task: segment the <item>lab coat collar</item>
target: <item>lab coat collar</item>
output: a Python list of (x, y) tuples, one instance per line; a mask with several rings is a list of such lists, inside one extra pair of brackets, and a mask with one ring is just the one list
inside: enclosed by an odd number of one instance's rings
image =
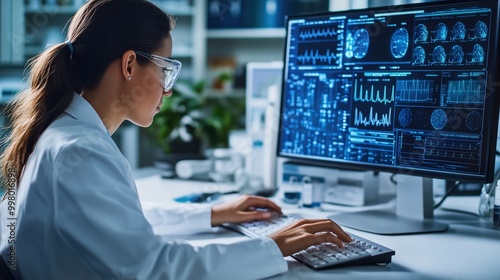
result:
[(98, 126), (99, 129), (105, 131), (108, 135), (109, 133), (104, 125), (104, 124), (95, 110), (90, 103), (86, 100), (80, 95), (75, 92), (73, 99), (68, 107), (64, 112), (72, 117), (83, 122)]

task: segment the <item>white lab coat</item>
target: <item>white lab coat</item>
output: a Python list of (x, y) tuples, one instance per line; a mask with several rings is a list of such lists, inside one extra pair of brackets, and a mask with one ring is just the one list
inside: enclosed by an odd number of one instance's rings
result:
[(25, 279), (176, 279), (257, 279), (287, 271), (287, 264), (274, 241), (268, 238), (251, 239), (227, 245), (216, 244), (200, 247), (177, 241), (166, 241), (153, 233), (152, 226), (162, 226), (162, 231), (169, 226), (173, 231), (190, 233), (211, 230), (210, 219), (211, 211), (208, 206), (189, 206), (190, 210), (179, 206), (165, 206), (142, 209), (129, 164), (114, 143), (94, 109), (83, 97), (76, 94), (72, 102), (65, 112), (47, 128), (40, 138), (25, 168), (16, 197), (17, 220), (15, 226), (15, 236), (11, 237), (6, 200), (1, 205), (1, 230), (0, 251), (5, 260), (9, 260), (9, 240), (15, 239), (15, 261), (18, 273)]

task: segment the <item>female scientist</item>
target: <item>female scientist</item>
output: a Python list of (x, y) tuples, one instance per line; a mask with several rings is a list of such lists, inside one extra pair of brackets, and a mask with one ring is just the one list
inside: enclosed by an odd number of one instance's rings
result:
[(343, 241), (350, 241), (350, 237), (337, 225), (329, 220), (302, 220), (268, 237), (251, 239), (227, 245), (216, 244), (198, 247), (185, 243), (168, 241), (153, 233), (153, 227), (159, 226), (184, 233), (206, 231), (225, 222), (238, 222), (269, 218), (269, 214), (253, 211), (253, 207), (266, 207), (279, 212), (280, 208), (267, 199), (245, 195), (235, 201), (215, 206), (161, 206), (149, 207), (141, 206), (130, 166), (113, 141), (111, 136), (125, 119), (141, 126), (148, 127), (161, 106), (163, 97), (171, 95), (173, 86), (179, 75), (181, 63), (171, 58), (172, 40), (170, 33), (173, 23), (172, 19), (153, 4), (144, 0), (90, 0), (80, 8), (71, 21), (66, 42), (50, 47), (30, 62), (29, 88), (19, 94), (10, 110), (12, 130), (7, 147), (2, 156), (2, 173), (8, 188), (1, 204), (1, 227), (0, 253), (15, 278), (31, 279), (258, 279), (287, 271), (287, 264), (283, 257), (318, 243), (329, 241), (341, 245)]

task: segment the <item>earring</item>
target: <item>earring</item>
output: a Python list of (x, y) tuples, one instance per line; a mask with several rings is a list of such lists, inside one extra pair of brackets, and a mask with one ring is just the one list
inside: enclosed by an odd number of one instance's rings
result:
[(129, 82), (131, 80), (131, 76), (128, 76), (127, 79)]

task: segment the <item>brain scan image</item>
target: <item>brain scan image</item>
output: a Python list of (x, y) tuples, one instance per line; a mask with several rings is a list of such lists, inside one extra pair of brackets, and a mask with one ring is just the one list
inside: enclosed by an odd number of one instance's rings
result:
[(424, 49), (421, 47), (419, 46), (415, 48), (413, 52), (413, 64), (421, 64), (425, 63), (425, 58), (426, 54)]
[(428, 32), (427, 27), (423, 24), (418, 24), (415, 28), (414, 37), (415, 42), (423, 42), (427, 41), (428, 37)]
[(412, 121), (413, 116), (410, 108), (405, 108), (401, 110), (398, 116), (398, 120), (400, 125), (404, 128), (409, 127)]
[(474, 29), (474, 38), (477, 39), (485, 39), (487, 38), (488, 28), (486, 24), (482, 21), (478, 21), (475, 26)]
[(436, 27), (435, 32), (434, 30), (435, 36), (436, 37), (432, 40), (435, 41), (443, 41), (447, 39), (448, 30), (447, 26), (443, 23), (439, 23)]
[(446, 55), (445, 50), (440, 44), (433, 49), (432, 56), (432, 63), (445, 63), (446, 59)]
[(359, 29), (354, 33), (353, 40), (353, 54), (355, 58), (360, 59), (366, 56), (369, 46), (370, 40), (368, 31), (365, 29)]
[(478, 44), (475, 44), (473, 48), (472, 54), (472, 58), (471, 63), (483, 63), (485, 58), (485, 52), (482, 46)]
[(469, 130), (473, 131), (477, 130), (481, 127), (482, 117), (480, 113), (476, 111), (471, 111), (467, 116), (466, 121), (466, 125)]
[(466, 35), (466, 29), (465, 25), (461, 22), (457, 22), (453, 27), (451, 31), (451, 40), (464, 40)]
[(439, 130), (443, 129), (446, 125), (448, 120), (445, 111), (441, 109), (437, 109), (433, 111), (433, 112), (430, 119), (432, 127), (437, 130)]
[(394, 58), (399, 59), (397, 58), (402, 58), (406, 53), (408, 49), (409, 43), (409, 35), (407, 29), (403, 28), (398, 28), (392, 35), (391, 41), (390, 44), (391, 52)]
[(462, 63), (462, 62), (464, 58), (464, 53), (462, 47), (458, 45), (454, 45), (456, 46), (453, 46), (450, 54), (450, 58), (449, 62), (452, 63), (458, 63), (456, 64)]

